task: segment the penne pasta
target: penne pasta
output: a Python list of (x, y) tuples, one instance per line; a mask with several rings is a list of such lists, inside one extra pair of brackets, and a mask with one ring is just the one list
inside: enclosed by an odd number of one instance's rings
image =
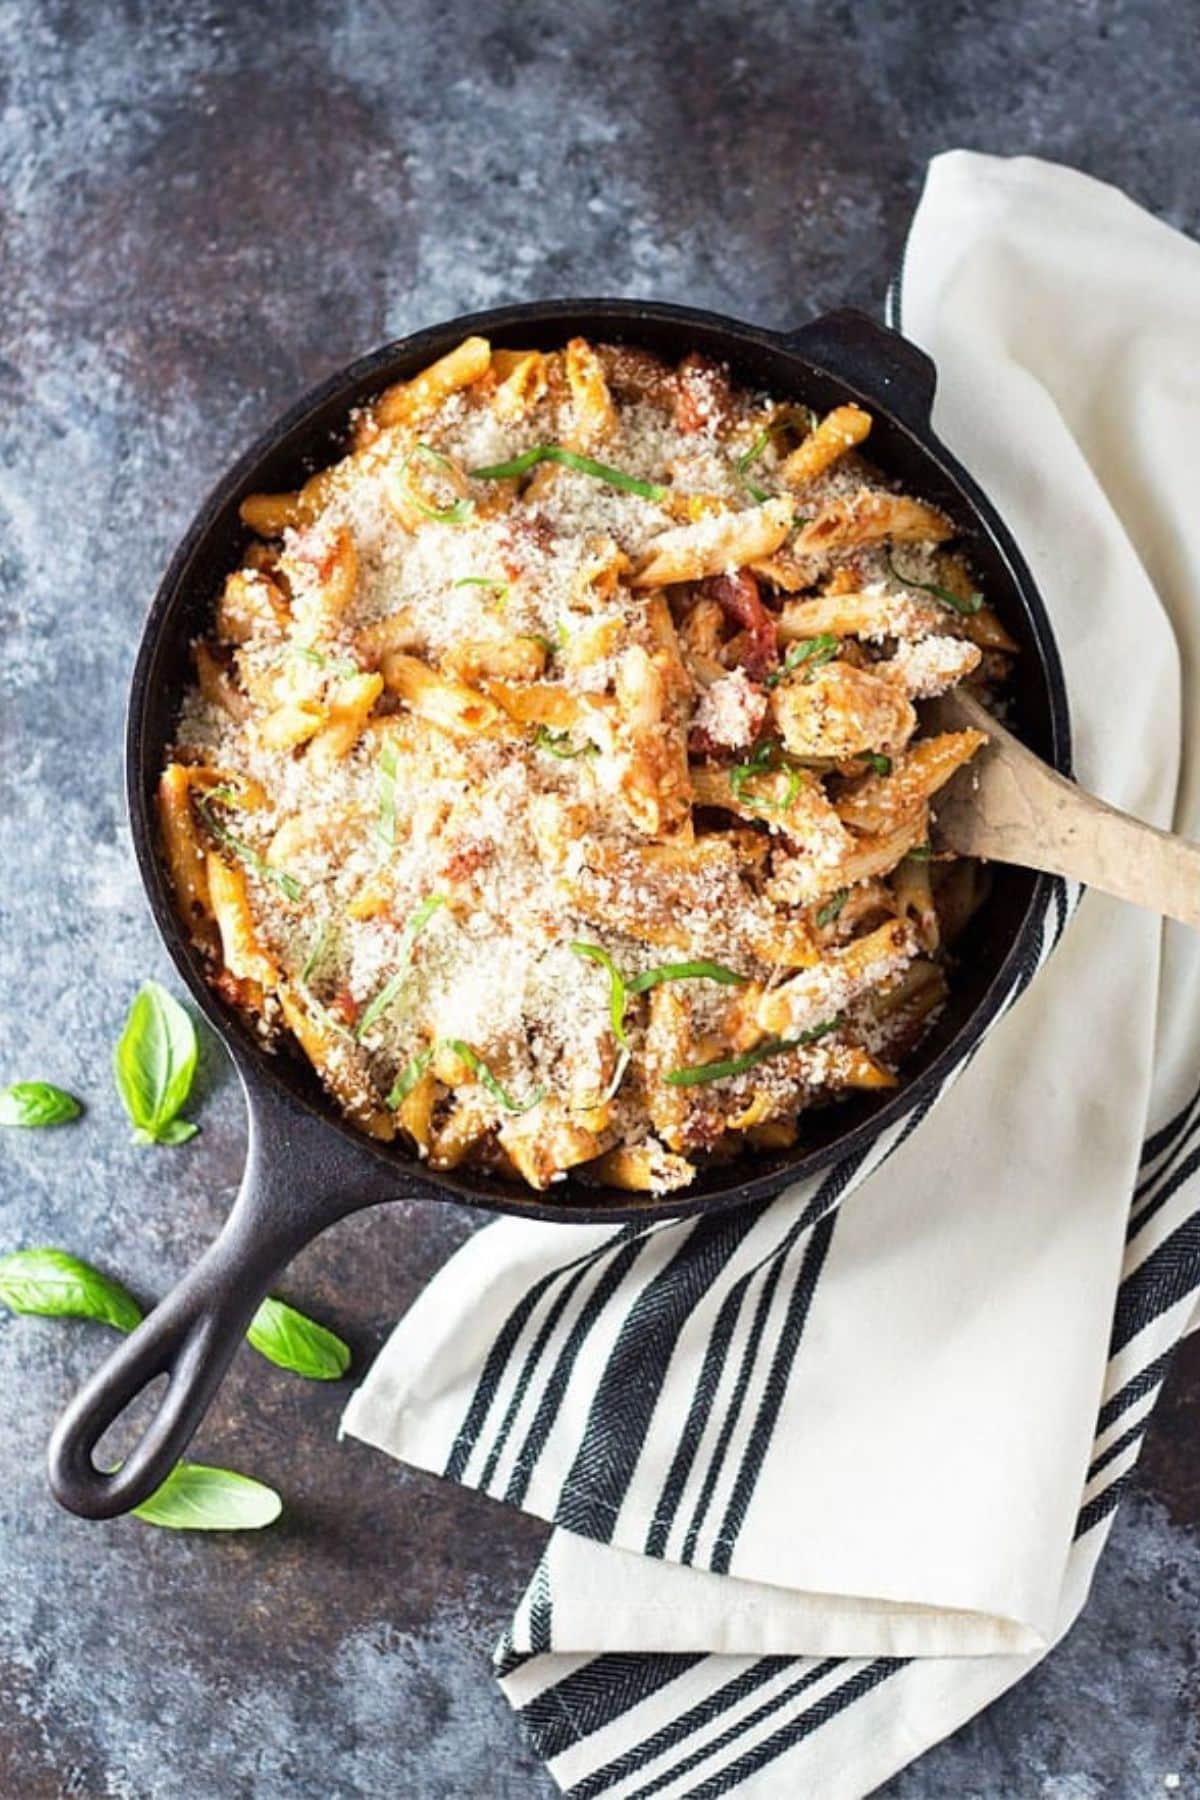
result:
[(728, 512), (705, 518), (695, 524), (669, 530), (651, 541), (645, 557), (632, 576), (633, 587), (651, 588), (700, 579), (749, 564), (767, 556), (781, 544), (792, 528), (794, 510), (790, 500), (776, 499), (741, 512)]
[(983, 872), (930, 850), (930, 817), (939, 792), (985, 742), (980, 732), (930, 733), (921, 702), (964, 678), (981, 687), (1003, 675), (1017, 647), (984, 597), (943, 513), (870, 467), (870, 414), (851, 402), (825, 412), (739, 388), (730, 372), (696, 352), (672, 369), (644, 350), (573, 338), (560, 348), (497, 348), (474, 334), (351, 417), (352, 452), (292, 492), (247, 495), (241, 517), (257, 537), (221, 585), (157, 794), (161, 854), (178, 910), (223, 1002), (244, 1011), (263, 1040), (301, 1053), (339, 1112), (435, 1171), (474, 1170), (553, 1194), (569, 1175), (631, 1195), (671, 1193), (735, 1154), (789, 1150), (805, 1108), (891, 1087), (946, 995), (946, 949), (987, 894)]
[(850, 450), (866, 438), (871, 428), (871, 416), (855, 405), (844, 405), (832, 410), (784, 461), (779, 472), (781, 480), (790, 488), (803, 487), (827, 470)]

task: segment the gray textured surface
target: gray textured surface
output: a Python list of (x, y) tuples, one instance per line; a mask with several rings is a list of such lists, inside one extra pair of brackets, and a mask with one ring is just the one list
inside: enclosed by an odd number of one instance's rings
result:
[[(929, 154), (948, 144), (1059, 157), (1119, 183), (1174, 224), (1200, 226), (1195, 9), (1172, 0), (782, 5), (414, 4), (100, 5), (0, 5), (0, 610), (4, 636), (0, 803), (0, 1076), (59, 1078), (90, 1101), (87, 1123), (55, 1134), (5, 1134), (0, 1147), (0, 1246), (57, 1241), (121, 1271), (147, 1299), (179, 1273), (214, 1230), (236, 1185), (244, 1121), (222, 1055), (207, 1050), (199, 1140), (174, 1153), (133, 1149), (109, 1089), (108, 1050), (138, 979), (167, 973), (140, 898), (121, 815), (119, 745), (127, 670), (153, 579), (204, 489), (236, 449), (297, 391), (375, 341), (473, 305), (577, 290), (685, 298), (780, 326), (831, 303), (879, 301)], [(40, 1455), (50, 1418), (102, 1349), (86, 1326), (0, 1321), (0, 1791), (6, 1796), (511, 1797), (549, 1793), (491, 1683), (486, 1654), (532, 1562), (541, 1533), (531, 1522), (333, 1440), (344, 1391), (303, 1385), (244, 1353), (198, 1448), (277, 1483), (289, 1499), (286, 1523), (254, 1540), (188, 1540), (125, 1523), (92, 1528), (56, 1513), (41, 1484)], [(1131, 1501), (1120, 1515), (1091, 1609), (1064, 1650), (1018, 1691), (891, 1786), (896, 1800), (1005, 1795), (1080, 1800), (1157, 1794), (1170, 1771), (1198, 1792), (1200, 1357), (1193, 1345)], [(348, 1223), (300, 1261), (287, 1292), (346, 1331), (363, 1360), (471, 1223), (465, 1213), (398, 1208)]]

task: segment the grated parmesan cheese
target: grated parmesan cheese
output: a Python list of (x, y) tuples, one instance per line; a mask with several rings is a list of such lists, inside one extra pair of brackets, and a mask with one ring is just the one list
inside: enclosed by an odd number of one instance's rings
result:
[[(694, 543), (713, 545), (752, 501), (740, 463), (772, 415), (765, 397), (731, 391), (725, 372), (691, 358), (677, 375), (643, 358), (618, 396), (613, 430), (589, 455), (664, 494), (653, 500), (566, 465), (542, 462), (517, 483), (471, 476), (541, 445), (569, 445), (578, 423), (560, 365), (547, 357), (547, 380), (528, 407), (496, 411), (491, 376), (447, 397), (430, 417), (378, 431), (360, 414), (361, 449), (323, 479), (321, 509), (246, 572), (240, 611), (208, 653), (233, 686), (232, 710), (211, 683), (185, 694), (177, 729), (180, 760), (214, 772), (225, 792), (229, 836), (208, 846), (239, 860), (261, 948), (318, 1021), (327, 1085), (356, 1118), (382, 1117), (397, 1077), (448, 1040), (468, 1047), (487, 1075), (439, 1051), (435, 1103), (419, 1147), (435, 1164), (463, 1154), (543, 1185), (609, 1149), (633, 1152), (654, 1192), (681, 1186), (742, 1115), (781, 1120), (843, 1088), (854, 1047), (889, 1041), (870, 1002), (918, 953), (910, 932), (863, 968), (843, 956), (859, 927), (831, 925), (816, 962), (813, 914), (859, 846), (827, 800), (784, 817), (763, 806), (693, 840), (687, 741), (731, 765), (754, 755), (768, 729), (768, 694), (741, 666), (737, 622), (724, 620), (717, 643), (692, 638), (696, 595), (685, 582), (659, 595), (635, 588), (628, 576), (656, 538), (685, 524)], [(783, 595), (763, 586), (769, 608), (846, 573), (887, 602), (877, 636), (860, 639), (853, 657), (917, 699), (940, 692), (979, 663), (973, 644), (929, 629), (929, 609), (891, 575), (882, 546), (831, 545), (803, 555), (782, 546)], [(671, 1089), (648, 1050), (675, 1017), (687, 1034), (670, 1053), (685, 1062), (753, 1044), (755, 1003), (784, 1019), (790, 1036), (845, 1013), (838, 1031), (727, 1079)], [(629, 997), (622, 1026), (632, 1060), (624, 1081), (604, 1098), (621, 1069), (607, 969), (572, 945), (602, 950), (629, 981), (664, 964), (710, 959), (744, 978), (736, 987), (694, 977)], [(431, 711), (388, 670), (391, 654), (459, 684), (486, 722), (474, 734)], [(799, 670), (773, 702), (808, 707), (817, 780), (834, 770), (827, 672), (811, 687)], [(804, 512), (890, 487), (854, 453), (811, 481), (798, 502)], [(775, 434), (754, 453), (754, 484), (774, 485), (786, 450)], [(340, 738), (337, 721), (378, 668), (384, 690)], [(905, 570), (915, 582), (935, 567), (928, 546), (905, 544)], [(271, 993), (261, 1001), (265, 1029), (278, 1026)], [(334, 602), (330, 569), (352, 572)]]

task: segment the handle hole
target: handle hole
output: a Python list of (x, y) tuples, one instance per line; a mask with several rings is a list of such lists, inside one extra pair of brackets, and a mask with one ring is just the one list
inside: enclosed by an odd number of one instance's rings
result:
[(144, 1436), (164, 1399), (170, 1379), (165, 1372), (157, 1376), (136, 1394), (106, 1427), (92, 1451), (92, 1462), (99, 1472), (113, 1472), (123, 1463)]

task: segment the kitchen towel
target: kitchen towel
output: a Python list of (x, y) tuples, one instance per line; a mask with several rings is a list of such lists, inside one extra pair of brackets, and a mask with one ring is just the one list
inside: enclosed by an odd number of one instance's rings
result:
[[(497, 1657), (501, 1684), (556, 1781), (574, 1800), (745, 1796), (854, 1800), (1018, 1681), (1077, 1617), (1166, 1369), (1200, 1289), (1200, 943), (1192, 933), (1101, 897), (1057, 885), (1038, 956), (1013, 989), (1008, 1011), (939, 1106), (805, 1189), (722, 1217), (615, 1230), (501, 1221), (459, 1250), (398, 1327), (348, 1410), (344, 1428), (371, 1444), (551, 1520), (556, 1528)], [(1105, 185), (1060, 166), (953, 152), (932, 162), (890, 304), (892, 321), (937, 361), (936, 425), (1012, 527), (1046, 599), (1066, 662), (1079, 778), (1101, 796), (1157, 824), (1200, 836), (1200, 741), (1183, 729), (1200, 687), (1200, 250)]]

